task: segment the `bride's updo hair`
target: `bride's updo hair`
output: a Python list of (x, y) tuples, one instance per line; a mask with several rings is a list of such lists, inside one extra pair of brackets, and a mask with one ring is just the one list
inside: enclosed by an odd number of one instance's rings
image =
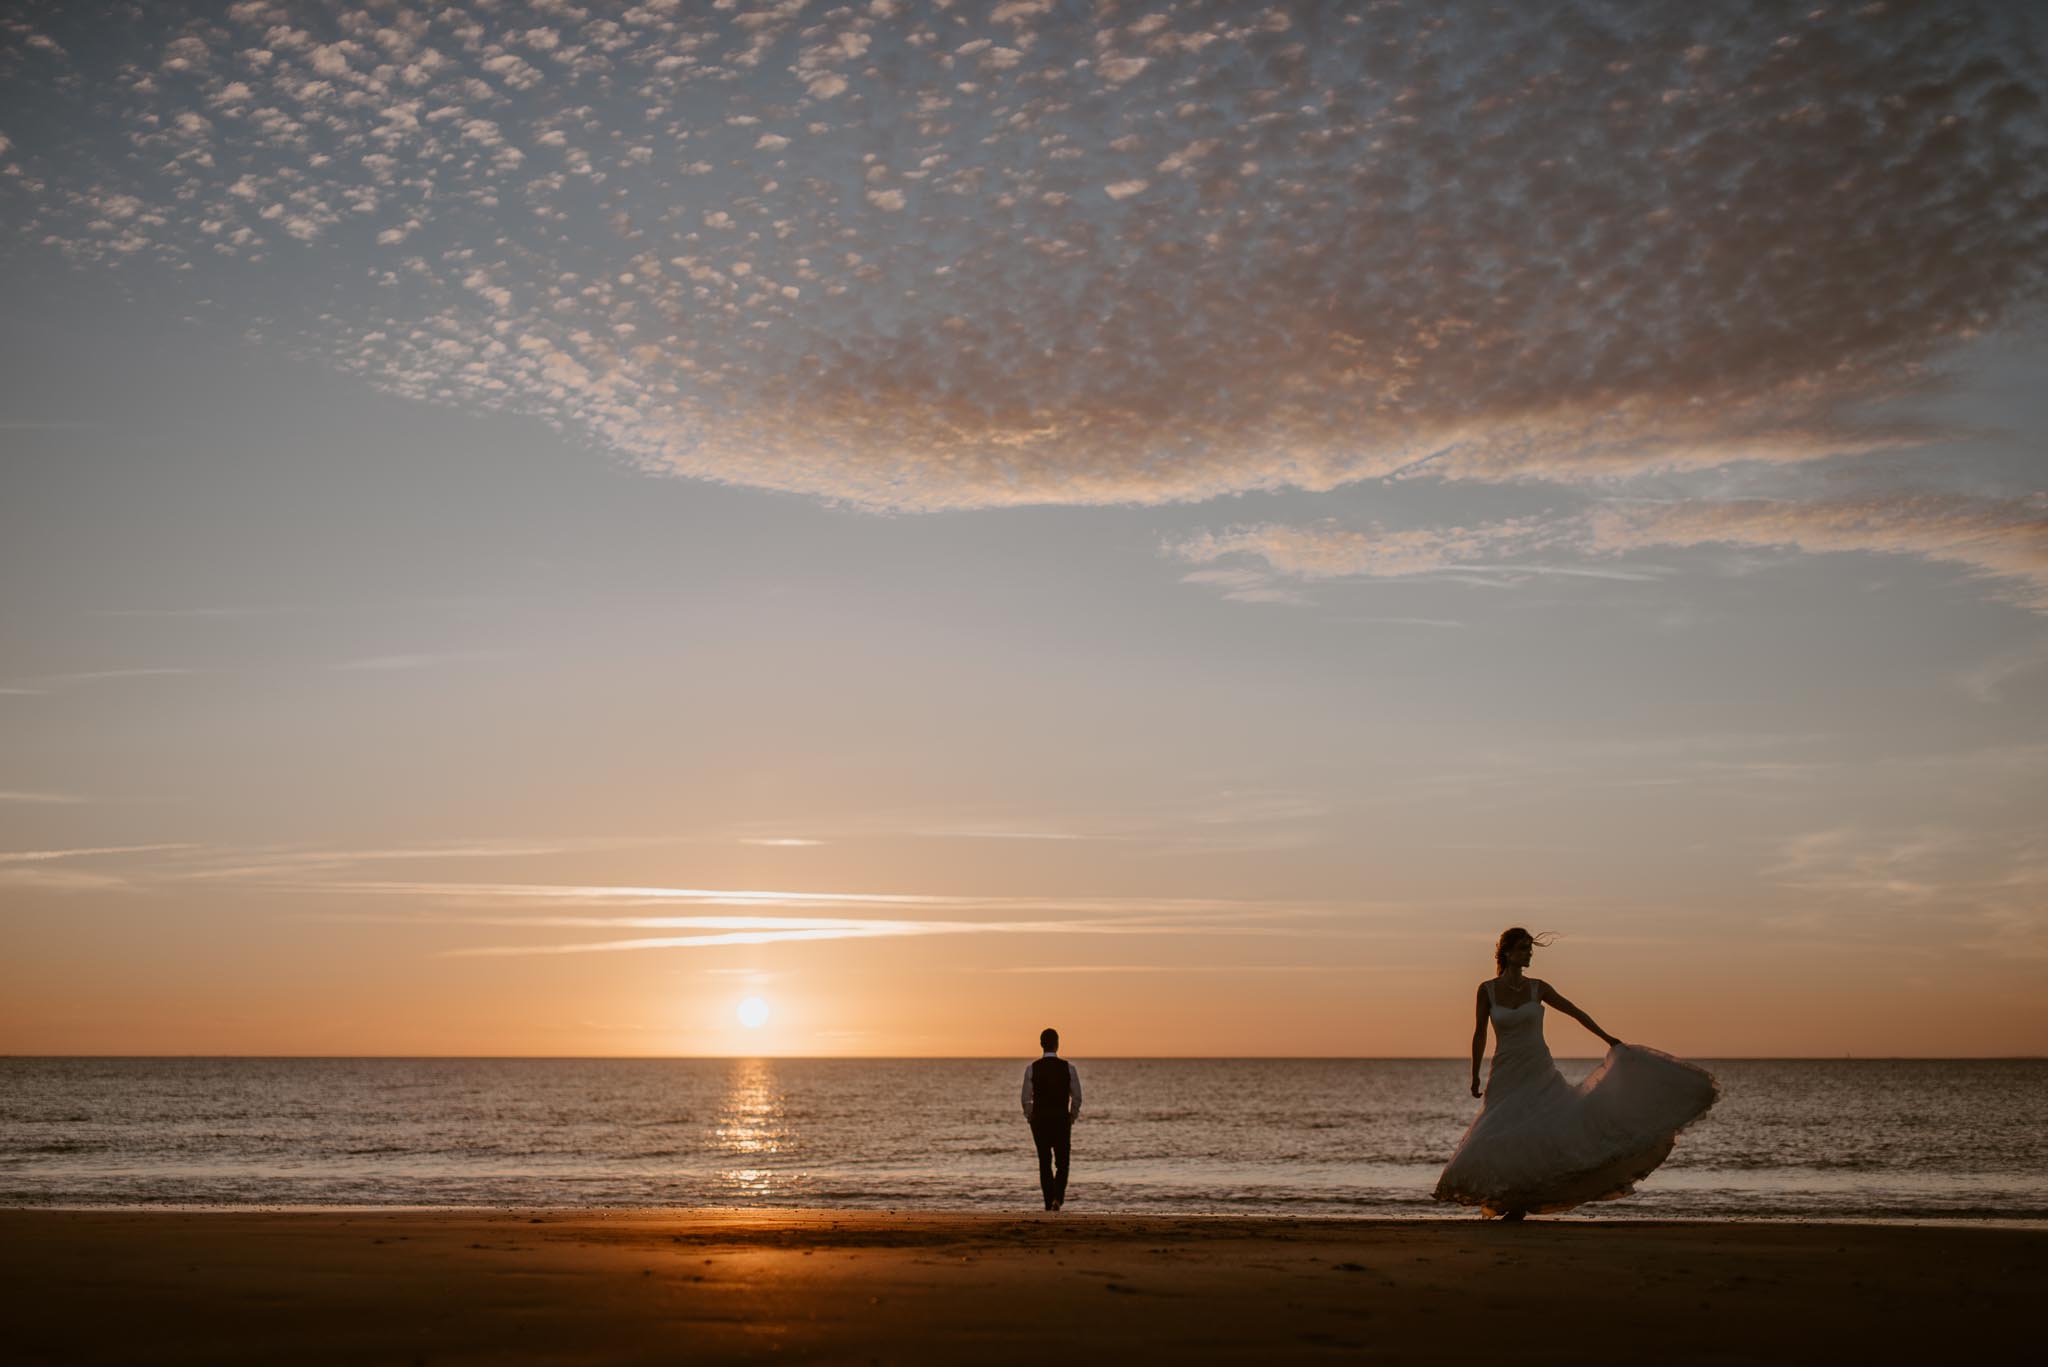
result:
[(1503, 931), (1497, 941), (1495, 955), (1497, 972), (1505, 972), (1507, 954), (1525, 942), (1533, 947), (1547, 946), (1555, 940), (1556, 933), (1548, 931), (1533, 934), (1525, 928), (1516, 926)]

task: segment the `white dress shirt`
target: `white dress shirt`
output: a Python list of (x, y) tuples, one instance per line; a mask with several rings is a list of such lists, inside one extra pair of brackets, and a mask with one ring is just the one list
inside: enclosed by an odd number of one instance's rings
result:
[[(1077, 1069), (1071, 1061), (1067, 1061), (1070, 1094), (1069, 1119), (1077, 1119), (1081, 1111), (1082, 1099), (1082, 1089)], [(1026, 1118), (1031, 1117), (1034, 1103), (1033, 1078), (1034, 1065), (1028, 1065), (1024, 1071), (1022, 1089), (1022, 1107)], [(1041, 1058), (1050, 1059), (1058, 1057), (1053, 1051), (1047, 1051)]]

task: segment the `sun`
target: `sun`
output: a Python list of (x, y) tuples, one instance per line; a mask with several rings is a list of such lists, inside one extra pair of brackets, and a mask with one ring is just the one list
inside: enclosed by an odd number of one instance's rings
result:
[(758, 1028), (766, 1023), (770, 1015), (770, 1008), (765, 999), (757, 996), (744, 999), (738, 1004), (737, 1014), (741, 1024), (749, 1028)]

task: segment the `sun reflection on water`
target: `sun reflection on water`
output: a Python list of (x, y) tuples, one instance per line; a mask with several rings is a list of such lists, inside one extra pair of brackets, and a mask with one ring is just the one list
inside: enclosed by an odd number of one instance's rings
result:
[(713, 1131), (717, 1150), (736, 1159), (751, 1160), (746, 1166), (725, 1169), (720, 1176), (732, 1192), (758, 1197), (774, 1192), (779, 1175), (776, 1170), (760, 1163), (780, 1153), (786, 1140), (784, 1095), (776, 1079), (772, 1063), (765, 1060), (738, 1060), (732, 1065), (726, 1095)]

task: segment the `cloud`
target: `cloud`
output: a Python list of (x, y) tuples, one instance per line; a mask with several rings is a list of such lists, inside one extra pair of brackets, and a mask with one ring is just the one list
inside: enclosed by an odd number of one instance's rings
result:
[[(455, 957), (573, 954), (701, 948), (826, 940), (967, 935), (1195, 935), (1236, 937), (1345, 936), (1330, 920), (1362, 908), (1331, 903), (1182, 898), (972, 896), (650, 886), (366, 881), (319, 883), (302, 889), (336, 895), (421, 902), (433, 909), (407, 914), (322, 914), (314, 919), (334, 922), (515, 928), (528, 930), (619, 929), (683, 931), (688, 933), (471, 947), (446, 952)], [(658, 908), (680, 908), (688, 914), (651, 913)]]
[(1305, 595), (1276, 586), (1273, 575), (1264, 571), (1242, 567), (1198, 569), (1183, 576), (1183, 582), (1207, 585), (1220, 591), (1225, 600), (1248, 603), (1304, 605), (1310, 601)]
[(595, 836), (585, 837), (457, 839), (425, 844), (378, 847), (211, 849), (201, 856), (181, 857), (173, 866), (152, 870), (154, 877), (177, 882), (207, 881), (263, 884), (296, 892), (311, 892), (326, 886), (324, 876), (346, 869), (389, 862), (437, 861), (466, 859), (511, 860), (675, 846), (680, 837)]
[(0, 802), (31, 804), (60, 805), (75, 805), (87, 802), (85, 797), (68, 794), (34, 791), (12, 790), (0, 790)]
[(1726, 545), (1793, 549), (1812, 554), (1859, 552), (1905, 555), (1962, 567), (1973, 576), (1996, 582), (2004, 596), (2033, 610), (2048, 612), (2048, 495), (2003, 499), (1941, 494), (1895, 494), (1805, 502), (1754, 499), (1660, 504), (1608, 504), (1590, 516), (1586, 541), (1595, 552), (1622, 552), (1646, 546)]
[(0, 886), (61, 893), (128, 890), (134, 886), (130, 879), (100, 870), (47, 866), (51, 864), (105, 857), (188, 850), (196, 847), (182, 843), (155, 843), (151, 844), (16, 851), (0, 851)]
[[(1512, 519), (1471, 527), (1405, 529), (1353, 528), (1328, 520), (1306, 525), (1258, 524), (1202, 531), (1165, 543), (1165, 554), (1211, 568), (1191, 572), (1186, 580), (1227, 588), (1229, 597), (1288, 592), (1282, 585), (1345, 578), (1394, 578), (1441, 574), (1517, 576), (1555, 575), (1647, 579), (1665, 572), (1598, 564), (1600, 559), (1648, 549), (1728, 546), (1789, 549), (1809, 554), (1860, 553), (1903, 555), (1958, 567), (1991, 585), (1997, 595), (2032, 610), (2048, 612), (2048, 494), (2004, 499), (1950, 494), (1898, 492), (1880, 495), (1807, 500), (1607, 501), (1575, 513)], [(1558, 564), (1526, 560), (1531, 555), (1579, 556), (1592, 563)]]
[[(1791, 10), (1758, 1), (1710, 6), (1346, 7), (1230, 2), (1055, 24), (1048, 6), (642, 6), (621, 10), (510, 1), (445, 20), (420, 5), (280, 16), (254, 5), (200, 18), (158, 6), (132, 21), (84, 3), (0, 35), (0, 73), (38, 120), (11, 127), (0, 194), (18, 236), (94, 269), (149, 273), (236, 318), (265, 291), (263, 339), (424, 401), (528, 414), (656, 471), (886, 508), (1173, 502), (1422, 471), (1471, 480), (1579, 479), (1741, 460), (1796, 461), (1919, 439), (1921, 429), (1868, 417), (1868, 403), (1915, 392), (1956, 345), (2036, 316), (2048, 242), (2048, 85), (2029, 8), (1991, 2)], [(111, 75), (83, 82), (60, 52), (90, 48)]]
[(1163, 543), (1165, 555), (1207, 567), (1186, 573), (1182, 581), (1220, 589), (1227, 600), (1251, 603), (1303, 604), (1310, 600), (1289, 585), (1358, 578), (1394, 579), (1438, 576), (1494, 588), (1541, 577), (1582, 577), (1629, 581), (1653, 581), (1668, 572), (1658, 568), (1547, 563), (1523, 558), (1533, 554), (1582, 555), (1589, 553), (1583, 520), (1529, 517), (1470, 527), (1388, 530), (1379, 527), (1351, 528), (1329, 519), (1306, 525), (1253, 524), (1193, 533)]
[(1216, 917), (1322, 913), (1333, 909), (1329, 904), (1256, 902), (1209, 898), (1040, 897), (879, 893), (821, 890), (705, 888), (662, 885), (564, 884), (370, 880), (309, 883), (304, 889), (359, 896), (416, 898), (476, 905), (601, 907), (636, 906), (716, 906), (789, 910), (851, 908), (965, 915), (1052, 911), (1067, 918), (1082, 915)]
[(1199, 532), (1168, 544), (1169, 554), (1203, 565), (1234, 557), (1254, 559), (1279, 576), (1308, 581), (1347, 577), (1404, 577), (1559, 547), (1570, 532), (1541, 518), (1528, 517), (1472, 528), (1387, 530), (1349, 528), (1330, 520), (1310, 525), (1261, 524)]
[[(2048, 851), (2038, 837), (1994, 831), (1923, 826), (1899, 828), (1841, 827), (1805, 833), (1783, 843), (1777, 861), (1763, 871), (1769, 880), (1800, 895), (1804, 907), (1776, 919), (1774, 925), (1791, 930), (1824, 930), (1848, 944), (1878, 936), (1896, 944), (1922, 923), (1946, 923), (1961, 929), (1960, 947), (1999, 958), (2048, 960)], [(1869, 914), (1874, 906), (1896, 913), (1880, 919)]]
[(195, 849), (189, 843), (153, 843), (149, 844), (22, 851), (0, 851), (0, 864), (39, 863), (49, 861)]
[(62, 893), (124, 890), (130, 886), (127, 880), (111, 874), (83, 869), (0, 866), (0, 886), (38, 891)]
[(543, 928), (608, 925), (691, 930), (689, 934), (527, 945), (486, 946), (447, 951), (447, 957), (548, 955), (701, 948), (831, 940), (973, 935), (1077, 936), (1200, 935), (1237, 936), (1287, 934), (1283, 929), (1237, 925), (1183, 924), (1154, 920), (1083, 921), (1050, 919), (1018, 921), (914, 920), (868, 918), (725, 917), (674, 917), (666, 918), (558, 918), (474, 920), (464, 923)]
[(651, 918), (656, 925), (696, 927), (695, 934), (542, 944), (475, 947), (446, 951), (446, 957), (494, 957), (682, 949), (848, 939), (887, 938), (1002, 930), (1006, 927), (960, 923), (846, 919), (788, 918)]

